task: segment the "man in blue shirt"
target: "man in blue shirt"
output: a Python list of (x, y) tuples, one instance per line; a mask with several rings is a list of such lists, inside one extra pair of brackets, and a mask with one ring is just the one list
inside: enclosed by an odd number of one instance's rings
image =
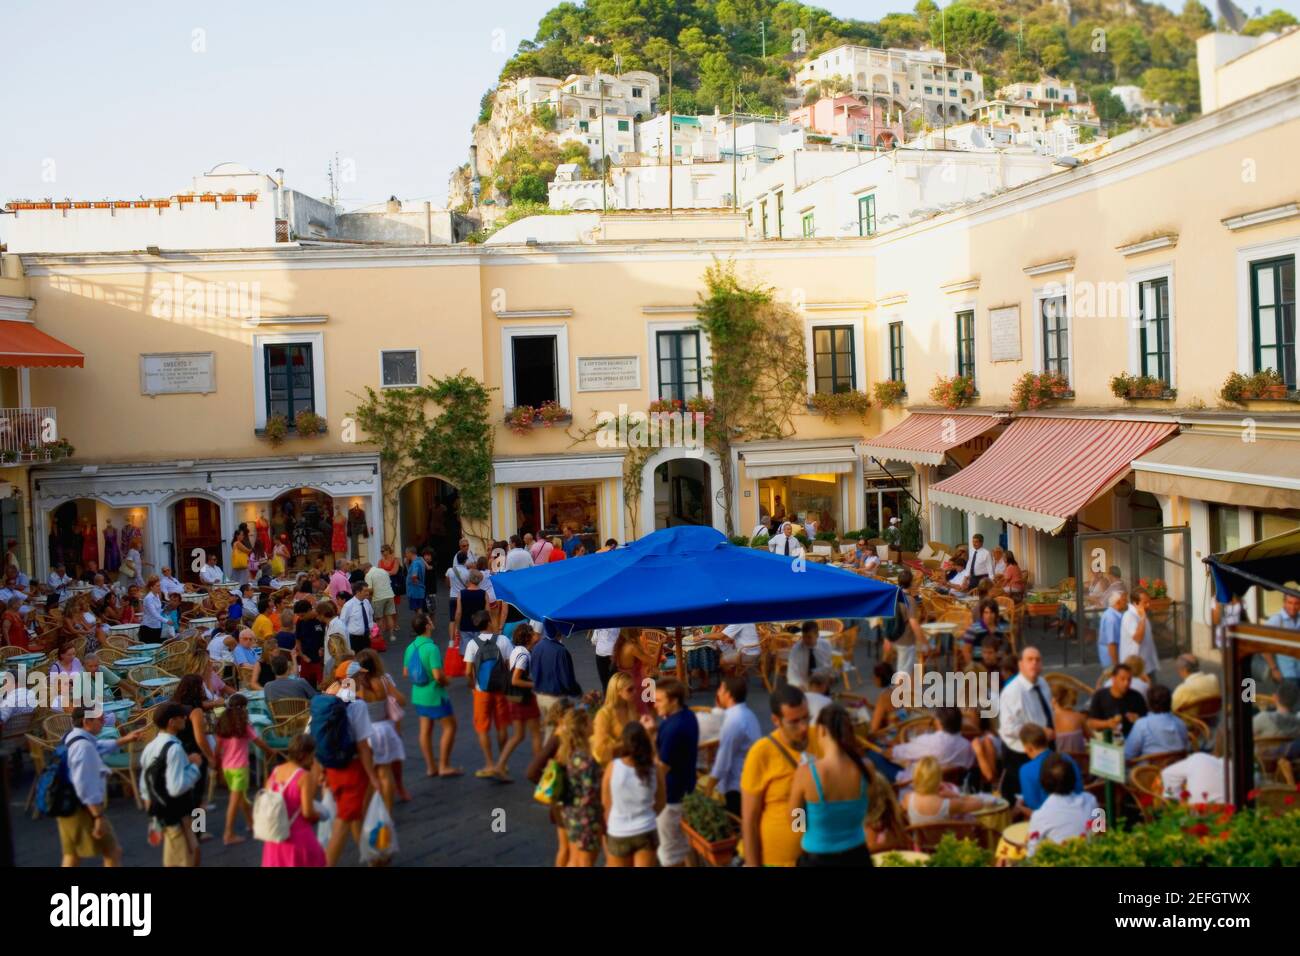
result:
[(1186, 753), (1190, 747), (1187, 726), (1180, 718), (1171, 713), (1172, 692), (1162, 685), (1156, 684), (1148, 689), (1147, 700), (1149, 712), (1134, 723), (1131, 732), (1125, 739), (1125, 757), (1130, 761), (1144, 756), (1179, 752)]
[(563, 533), (562, 548), (567, 558), (574, 558), (577, 547), (582, 543), (580, 538), (574, 534), (572, 527), (566, 527)]
[(1107, 592), (1108, 607), (1102, 614), (1099, 622), (1097, 643), (1099, 659), (1103, 669), (1108, 669), (1119, 663), (1119, 647), (1121, 639), (1123, 614), (1127, 607), (1128, 600), (1126, 591), (1117, 589)]
[[(1266, 626), (1293, 631), (1300, 631), (1300, 597), (1288, 594), (1284, 598), (1282, 610), (1272, 615), (1264, 622)], [(1271, 675), (1275, 681), (1289, 680), (1296, 681), (1300, 680), (1300, 658), (1295, 656), (1266, 654), (1265, 658), (1269, 665)]]
[(645, 716), (642, 720), (655, 742), (659, 761), (667, 767), (665, 786), (666, 802), (657, 819), (659, 838), (658, 854), (660, 865), (667, 867), (684, 866), (689, 849), (682, 826), (683, 799), (695, 788), (698, 756), (699, 724), (695, 714), (686, 707), (687, 692), (685, 686), (673, 677), (658, 681), (655, 690), (655, 710), (662, 720), (656, 730), (653, 718)]
[(416, 611), (427, 611), (426, 604), (426, 580), (427, 566), (424, 560), (418, 556), (415, 547), (407, 547), (406, 552), (408, 570), (407, 591), (408, 600), (412, 613)]
[[(1047, 757), (1051, 752), (1048, 748), (1048, 739), (1045, 731), (1040, 725), (1030, 723), (1023, 726), (1020, 733), (1020, 739), (1025, 748), (1025, 753), (1030, 759), (1019, 768), (1020, 799), (1024, 807), (1030, 811), (1037, 810), (1046, 799), (1047, 795), (1041, 781), (1042, 767)], [(1082, 776), (1077, 765), (1067, 754), (1061, 754), (1073, 769), (1075, 782), (1073, 792), (1081, 793), (1083, 789)]]
[(716, 694), (717, 703), (725, 711), (715, 758), (710, 774), (715, 782), (716, 790), (723, 794), (728, 810), (738, 816), (741, 814), (740, 780), (745, 758), (752, 744), (763, 735), (758, 720), (751, 709), (746, 706), (748, 679), (740, 674), (725, 677)]
[(530, 671), (543, 724), (551, 708), (563, 697), (580, 698), (582, 691), (576, 679), (571, 655), (558, 636), (549, 632), (533, 646), (531, 653)]

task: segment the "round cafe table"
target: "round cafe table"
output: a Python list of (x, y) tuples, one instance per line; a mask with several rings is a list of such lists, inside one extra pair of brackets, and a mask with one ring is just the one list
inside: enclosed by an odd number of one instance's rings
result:
[(945, 668), (950, 670), (952, 665), (953, 636), (960, 626), (953, 622), (940, 622), (928, 622), (921, 625), (922, 631), (929, 635), (937, 638), (945, 660)]
[(46, 656), (44, 653), (34, 652), (16, 655), (12, 655), (4, 661), (5, 666), (15, 668), (19, 665), (32, 665), (44, 660)]
[(143, 655), (120, 658), (111, 664), (107, 665), (116, 672), (124, 672), (134, 667), (148, 665), (154, 662), (151, 656)]
[(105, 714), (112, 714), (118, 719), (122, 719), (134, 709), (136, 705), (135, 701), (127, 699), (116, 701), (109, 701), (103, 704), (103, 710)]
[(155, 688), (163, 688), (180, 682), (180, 678), (171, 676), (159, 677), (148, 678), (140, 682), (142, 687)]

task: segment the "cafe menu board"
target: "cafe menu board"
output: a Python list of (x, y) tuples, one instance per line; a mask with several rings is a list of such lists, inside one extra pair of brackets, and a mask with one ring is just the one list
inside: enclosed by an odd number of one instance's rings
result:
[(578, 392), (640, 390), (640, 358), (634, 354), (624, 356), (602, 356), (578, 357), (577, 362)]
[(195, 352), (191, 353), (168, 353), (140, 354), (141, 393), (147, 395), (196, 393), (203, 394), (215, 392), (215, 360), (213, 352)]
[(990, 358), (991, 362), (1019, 361), (1021, 357), (1020, 315), (1018, 305), (989, 309), (989, 321), (991, 341), (990, 346)]

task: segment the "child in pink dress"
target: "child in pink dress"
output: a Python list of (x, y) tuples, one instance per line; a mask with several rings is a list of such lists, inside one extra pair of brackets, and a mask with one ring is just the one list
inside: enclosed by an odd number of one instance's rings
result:
[(270, 758), (275, 754), (259, 737), (249, 721), (246, 698), (241, 694), (233, 694), (227, 702), (226, 709), (217, 722), (217, 751), (223, 775), (230, 793), (223, 842), (227, 845), (242, 843), (246, 839), (235, 835), (235, 824), (241, 812), (252, 829), (252, 810), (247, 796), (250, 780), (250, 744), (256, 744)]
[(301, 734), (292, 740), (287, 753), (287, 762), (276, 767), (267, 784), (270, 789), (283, 793), (290, 824), (289, 839), (283, 842), (264, 842), (263, 847), (262, 867), (326, 867), (326, 856), (316, 836), (314, 827), (320, 813), (316, 800), (320, 788), (314, 771), (314, 741), (308, 734)]

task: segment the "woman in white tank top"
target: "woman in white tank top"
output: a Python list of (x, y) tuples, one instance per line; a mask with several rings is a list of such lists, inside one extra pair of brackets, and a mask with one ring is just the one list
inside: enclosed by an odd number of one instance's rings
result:
[(637, 722), (626, 723), (615, 757), (606, 768), (602, 784), (602, 802), (605, 809), (606, 863), (610, 867), (656, 866), (658, 842), (657, 816), (666, 803), (664, 768), (655, 759), (654, 748), (646, 728)]

